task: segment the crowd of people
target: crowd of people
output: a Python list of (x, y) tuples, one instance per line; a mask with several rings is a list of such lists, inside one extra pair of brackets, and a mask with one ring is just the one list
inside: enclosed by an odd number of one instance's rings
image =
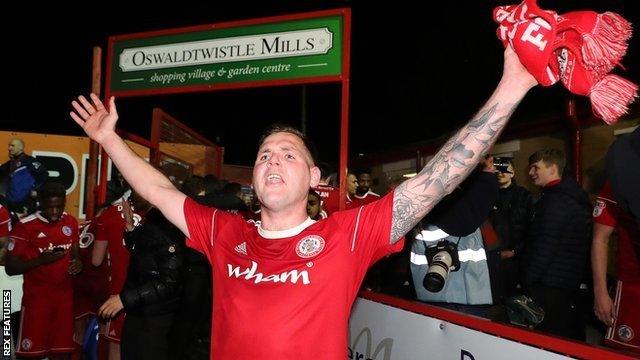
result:
[[(0, 207), (5, 272), (11, 276), (24, 276), (20, 321), (13, 321), (17, 357), (54, 359), (76, 357), (95, 334), (85, 329), (95, 315), (100, 339), (92, 352), (101, 359), (284, 358), (346, 359), (348, 315), (361, 287), (403, 296), (500, 321), (518, 323), (562, 337), (584, 340), (583, 296), (593, 289), (595, 315), (611, 329), (606, 339), (628, 350), (638, 351), (638, 341), (631, 330), (640, 317), (630, 304), (638, 301), (639, 255), (638, 219), (618, 196), (618, 183), (605, 185), (595, 208), (579, 185), (567, 175), (565, 155), (557, 149), (540, 149), (529, 157), (528, 175), (541, 192), (536, 198), (515, 182), (513, 161), (487, 156), (518, 103), (537, 82), (524, 68), (513, 51), (507, 46), (502, 78), (492, 96), (473, 118), (438, 151), (420, 173), (380, 195), (372, 191), (375, 182), (369, 170), (348, 173), (346, 199), (339, 198), (339, 189), (330, 183), (329, 170), (321, 168), (306, 136), (292, 127), (274, 124), (261, 137), (253, 171), (254, 202), (244, 203), (240, 184), (221, 182), (213, 176), (193, 177), (178, 183), (134, 153), (115, 132), (118, 115), (113, 97), (106, 106), (95, 94), (72, 101), (71, 118), (108, 153), (124, 180), (112, 188), (110, 200), (99, 208), (96, 217), (82, 224), (64, 210), (66, 197), (64, 186), (47, 180), (45, 167), (24, 153), (24, 143), (15, 138), (9, 145), (10, 161), (1, 168), (10, 175), (5, 207)], [(620, 233), (618, 291), (613, 299), (609, 294), (606, 279), (607, 243), (614, 228)], [(338, 210), (341, 200), (347, 205), (344, 211)], [(590, 282), (589, 258), (593, 269)]]

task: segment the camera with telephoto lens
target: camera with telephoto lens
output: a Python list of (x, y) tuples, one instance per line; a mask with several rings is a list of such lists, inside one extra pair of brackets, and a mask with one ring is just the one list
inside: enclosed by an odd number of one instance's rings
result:
[(495, 168), (496, 168), (498, 172), (503, 173), (513, 174), (512, 172), (508, 170), (508, 168), (512, 161), (512, 158), (504, 157), (494, 157), (493, 160), (493, 164)]
[(429, 246), (425, 249), (425, 253), (429, 266), (427, 273), (423, 281), (423, 284), (426, 289), (431, 292), (439, 292), (444, 286), (446, 280), (450, 272), (459, 270), (460, 264), (458, 253), (457, 244), (444, 240), (440, 240), (435, 245)]

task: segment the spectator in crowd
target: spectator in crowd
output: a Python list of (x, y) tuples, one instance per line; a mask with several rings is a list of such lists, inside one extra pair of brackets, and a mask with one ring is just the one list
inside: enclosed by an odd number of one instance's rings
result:
[(99, 314), (105, 318), (111, 318), (121, 311), (126, 311), (121, 343), (121, 354), (123, 359), (158, 360), (169, 359), (170, 340), (169, 333), (180, 302), (179, 296), (184, 262), (183, 255), (184, 239), (178, 229), (166, 220), (162, 214), (145, 200), (133, 193), (131, 198), (138, 213), (143, 215), (142, 221), (136, 227), (133, 212), (128, 201), (122, 201), (122, 212), (125, 222), (125, 230), (124, 240), (131, 255), (124, 287), (118, 295), (112, 296), (100, 307)]
[(529, 174), (535, 185), (541, 188), (540, 199), (535, 206), (533, 218), (526, 244), (526, 263), (524, 272), (526, 292), (545, 312), (544, 319), (537, 329), (557, 335), (584, 341), (585, 333), (582, 317), (578, 309), (578, 296), (586, 267), (591, 229), (591, 206), (587, 194), (571, 179), (563, 176), (566, 160), (563, 152), (556, 149), (542, 149), (529, 156)]
[(307, 201), (307, 213), (309, 217), (313, 220), (318, 220), (323, 217), (321, 215), (322, 211), (321, 198), (319, 194), (310, 188)]
[(114, 167), (112, 167), (112, 174), (111, 178), (107, 183), (107, 194), (105, 202), (108, 203), (112, 203), (123, 197), (126, 192), (130, 190), (129, 186), (120, 172)]
[[(480, 227), (487, 219), (498, 197), (498, 186), (494, 168), (485, 164), (481, 171), (474, 173), (451, 194), (444, 198), (422, 222), (421, 228), (412, 246), (410, 259), (413, 281), (418, 299), (444, 307), (497, 320), (506, 320), (506, 314), (497, 307), (493, 307), (492, 286), (486, 252)], [(439, 266), (440, 251), (446, 251), (451, 258), (446, 267)]]
[[(600, 193), (598, 200), (594, 209), (594, 226), (592, 252), (592, 264), (594, 283), (594, 309), (598, 318), (609, 327), (605, 337), (605, 344), (638, 353), (640, 342), (637, 335), (640, 328), (638, 306), (640, 298), (640, 192), (637, 187), (640, 182), (640, 168), (629, 164), (640, 164), (640, 126), (630, 134), (618, 137), (608, 150), (606, 161), (608, 182)], [(612, 300), (606, 290), (606, 282), (607, 244), (614, 230), (618, 235), (616, 271), (617, 280), (614, 293), (616, 297)]]
[[(170, 336), (172, 343), (170, 350), (170, 357), (175, 359), (190, 358), (192, 353), (203, 354), (203, 357), (209, 358), (209, 353), (211, 321), (210, 312), (212, 301), (211, 267), (204, 255), (190, 248), (184, 250), (184, 274), (182, 291), (180, 295), (181, 303), (175, 314)], [(220, 197), (222, 192), (221, 183), (214, 175), (206, 175), (202, 182), (202, 190), (204, 194), (196, 187), (191, 188), (187, 182), (182, 186), (186, 196), (187, 195), (202, 205), (213, 206)]]
[(182, 191), (187, 195), (192, 198), (197, 198), (205, 195), (204, 178), (200, 176), (196, 175), (192, 175), (184, 181), (181, 186)]
[(16, 347), (16, 343), (19, 332), (20, 308), (22, 297), (23, 275), (8, 276), (5, 270), (6, 254), (8, 250), (9, 241), (9, 237), (12, 227), (12, 223), (9, 211), (2, 205), (0, 205), (0, 290), (6, 290), (11, 291), (11, 306), (10, 311), (11, 329), (11, 348), (12, 356)]
[(357, 176), (352, 173), (348, 173), (347, 178), (346, 209), (357, 208), (359, 205), (356, 198), (356, 192), (358, 187), (358, 183)]
[(31, 213), (35, 210), (37, 194), (42, 185), (48, 180), (48, 173), (44, 166), (34, 158), (25, 153), (25, 144), (21, 139), (15, 138), (9, 142), (8, 150), (9, 160), (0, 166), (0, 177), (8, 177), (8, 182), (6, 194), (9, 210), (21, 216)]
[(318, 193), (321, 198), (321, 207), (320, 218), (326, 218), (333, 213), (339, 210), (339, 188), (330, 185), (330, 180), (329, 176), (331, 173), (329, 165), (325, 163), (319, 163), (318, 167), (321, 173), (320, 183), (313, 189)]
[[(93, 220), (95, 224), (95, 241), (92, 254), (92, 264), (97, 267), (102, 266), (103, 262), (107, 261), (109, 277), (108, 288), (108, 295), (110, 299), (119, 295), (123, 289), (129, 263), (129, 253), (125, 245), (123, 238), (126, 225), (123, 212), (124, 206), (131, 192), (127, 191), (123, 196), (112, 203), (97, 217)], [(121, 312), (109, 318), (101, 331), (103, 335), (99, 341), (108, 343), (109, 360), (120, 360), (120, 346), (125, 316), (125, 312)], [(138, 223), (141, 219), (139, 214), (134, 213), (134, 220)], [(102, 343), (100, 347), (104, 347)]]
[(75, 218), (64, 212), (66, 196), (64, 186), (58, 183), (47, 183), (39, 190), (40, 210), (34, 214), (23, 218), (11, 231), (5, 270), (9, 275), (24, 274), (21, 329), (16, 352), (17, 356), (36, 357), (47, 357), (51, 359), (68, 359), (74, 349), (73, 336), (73, 301), (72, 276), (78, 274), (82, 269), (82, 264), (78, 257), (78, 224)]
[[(96, 214), (96, 218), (86, 221), (80, 226), (79, 233), (79, 258), (85, 265), (80, 273), (73, 278), (74, 331), (74, 340), (76, 344), (76, 352), (80, 352), (82, 347), (85, 342), (85, 335), (90, 336), (86, 329), (91, 320), (97, 313), (99, 307), (107, 299), (109, 291), (109, 268), (105, 261), (99, 266), (92, 266), (93, 250), (96, 242), (95, 237), (97, 226), (96, 220), (106, 208), (105, 205), (98, 207)], [(106, 360), (108, 356), (107, 350), (107, 345), (100, 349), (104, 354), (98, 357), (101, 360)]]
[[(636, 166), (630, 166), (640, 163), (640, 125), (632, 133), (625, 136), (618, 137), (610, 147), (607, 153), (606, 160), (606, 175), (618, 205), (624, 211), (632, 215), (636, 220), (639, 227), (640, 225), (640, 191), (638, 191), (638, 185), (640, 182), (640, 167)], [(635, 243), (639, 258), (640, 262), (640, 240)]]
[(357, 176), (358, 186), (356, 190), (356, 194), (354, 196), (356, 200), (361, 206), (374, 201), (380, 199), (380, 195), (370, 190), (373, 183), (371, 174), (371, 170), (367, 169), (363, 169), (358, 172)]
[(533, 210), (533, 197), (529, 191), (515, 182), (515, 169), (511, 158), (497, 158), (493, 161), (499, 163), (497, 176), (499, 187), (498, 200), (490, 216), (491, 224), (497, 233), (499, 242), (500, 270), (504, 283), (505, 296), (513, 296), (522, 293), (521, 282), (522, 278), (521, 263), (522, 253)]

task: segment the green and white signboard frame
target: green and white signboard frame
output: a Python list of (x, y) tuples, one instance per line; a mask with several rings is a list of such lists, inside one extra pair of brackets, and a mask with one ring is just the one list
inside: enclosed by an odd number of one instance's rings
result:
[(285, 85), (323, 83), (341, 83), (340, 183), (341, 199), (346, 199), (346, 170), (347, 164), (350, 38), (350, 8), (338, 9), (222, 23), (141, 33), (113, 36), (109, 38), (105, 99), (111, 96), (124, 97), (157, 95)]

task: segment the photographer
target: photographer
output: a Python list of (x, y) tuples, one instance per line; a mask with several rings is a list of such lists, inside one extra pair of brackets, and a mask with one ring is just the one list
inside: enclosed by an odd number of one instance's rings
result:
[(411, 270), (418, 299), (422, 301), (436, 303), (437, 305), (485, 317), (497, 317), (488, 314), (493, 303), (487, 256), (479, 227), (487, 218), (496, 201), (498, 194), (498, 186), (492, 162), (486, 161), (482, 170), (473, 174), (451, 194), (443, 199), (422, 222), (422, 230), (415, 238), (411, 251)]

